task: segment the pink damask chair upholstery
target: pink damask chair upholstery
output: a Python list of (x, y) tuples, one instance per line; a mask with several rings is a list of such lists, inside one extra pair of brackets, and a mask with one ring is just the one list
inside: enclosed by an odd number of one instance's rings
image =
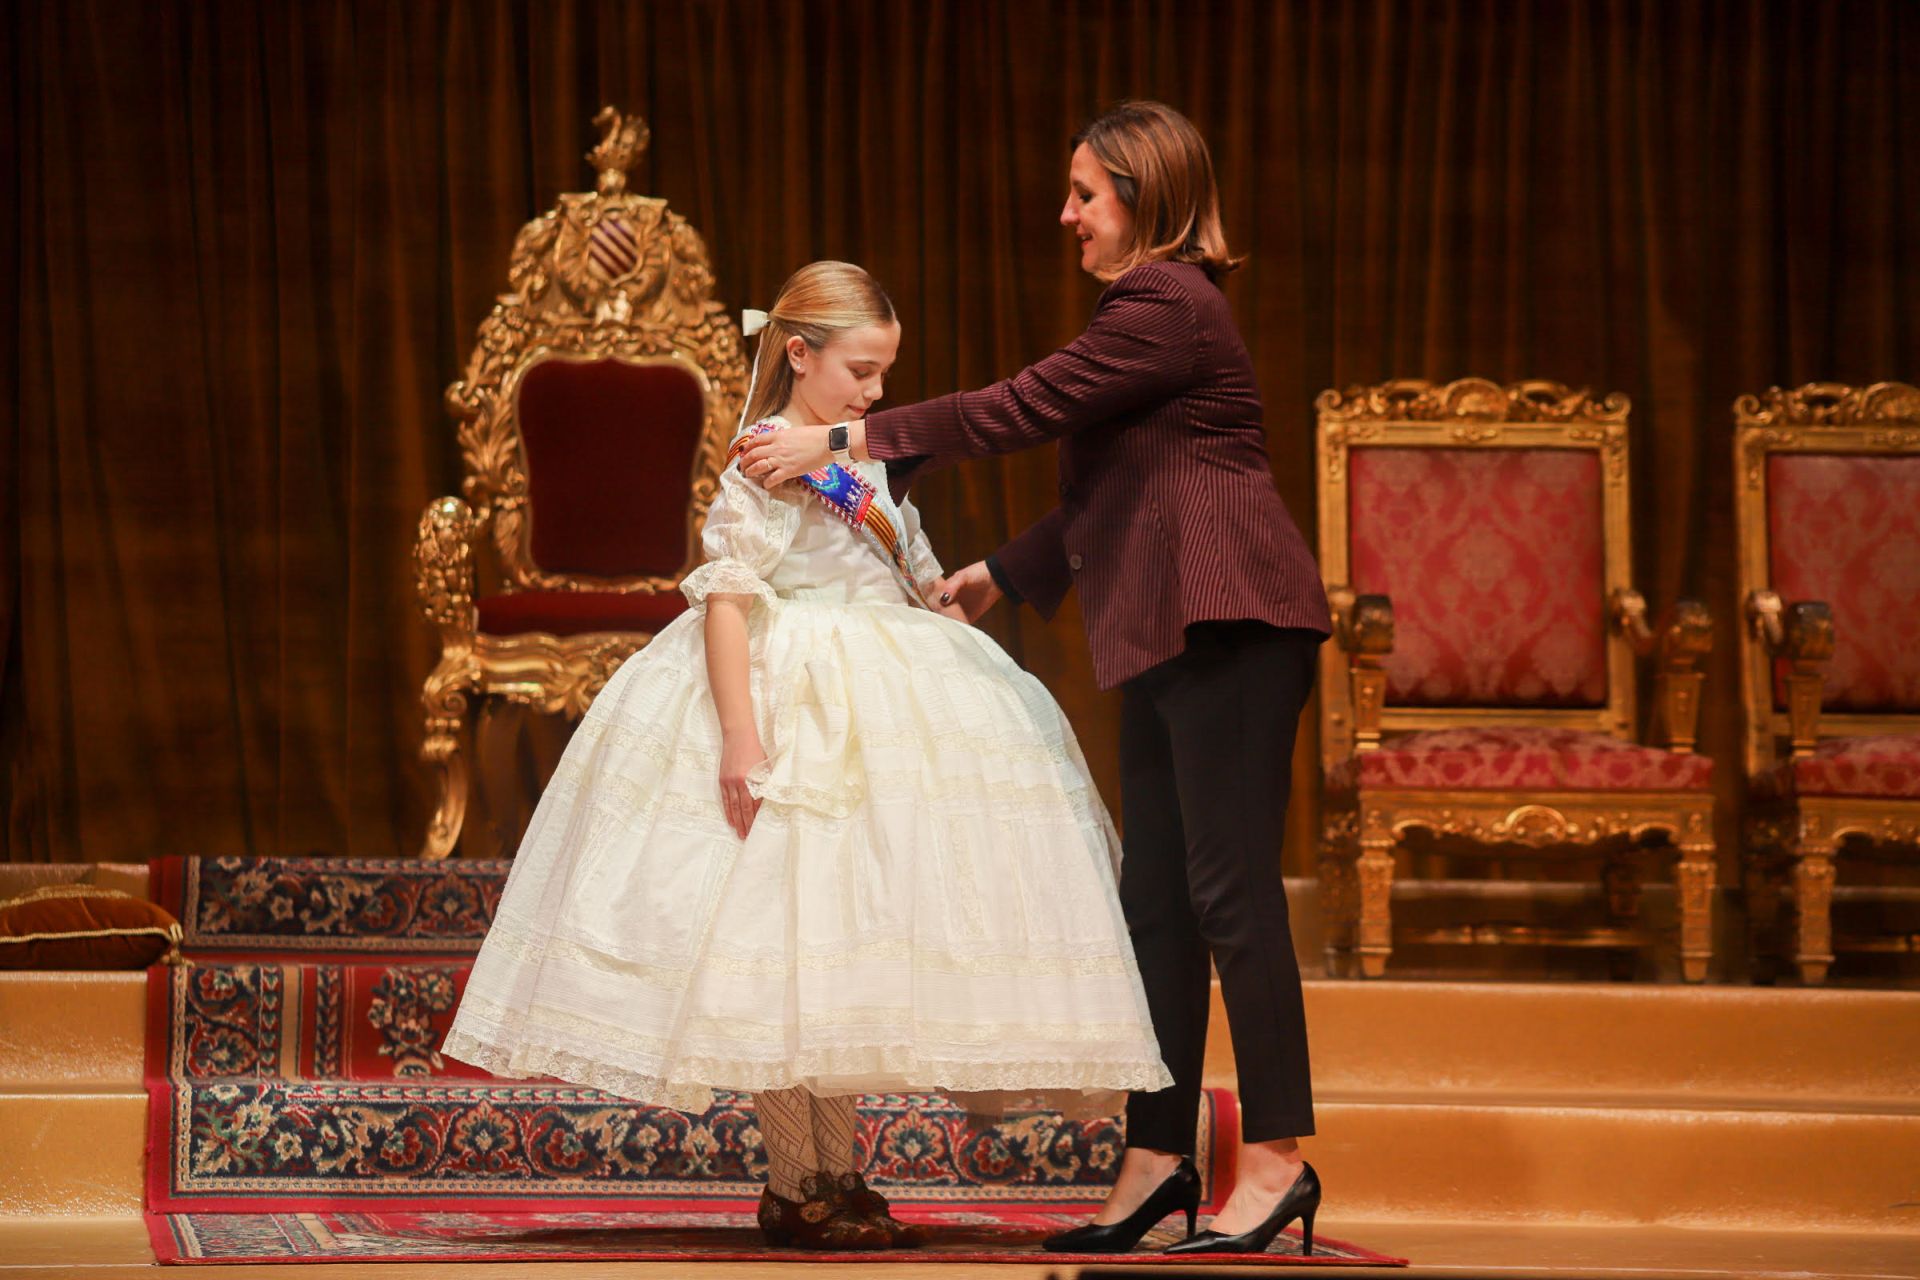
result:
[[(1737, 500), (1742, 589), (1748, 624), (1742, 634), (1747, 769), (1752, 812), (1746, 885), (1756, 956), (1768, 968), (1777, 955), (1781, 902), (1793, 907), (1787, 949), (1804, 982), (1822, 982), (1837, 951), (1920, 952), (1920, 935), (1882, 930), (1836, 936), (1832, 923), (1837, 861), (1843, 850), (1867, 860), (1913, 863), (1920, 840), (1920, 388), (1887, 382), (1864, 388), (1824, 383), (1742, 397), (1735, 403)], [(1872, 903), (1873, 890), (1862, 885), (1853, 895)]]
[[(1330, 971), (1381, 975), (1395, 943), (1389, 899), (1406, 836), (1424, 831), (1443, 849), (1499, 858), (1584, 856), (1600, 862), (1610, 919), (1602, 927), (1554, 929), (1485, 922), (1402, 934), (1408, 942), (1583, 945), (1622, 950), (1652, 943), (1638, 922), (1639, 850), (1657, 843), (1678, 846), (1682, 971), (1700, 981), (1710, 958), (1713, 878), (1711, 762), (1693, 752), (1702, 656), (1711, 645), (1710, 622), (1702, 605), (1683, 601), (1660, 628), (1649, 628), (1643, 598), (1629, 586), (1627, 403), (1540, 381), (1505, 386), (1471, 378), (1443, 385), (1408, 379), (1319, 397), (1320, 558), (1336, 620), (1336, 641), (1322, 649), (1322, 740), (1328, 804), (1321, 868)], [(1660, 655), (1656, 706), (1667, 744), (1642, 746), (1635, 732), (1635, 656)]]
[(470, 781), (460, 745), (469, 699), (495, 696), (551, 714), (580, 715), (614, 670), (686, 607), (677, 585), (697, 559), (700, 533), (746, 387), (740, 332), (712, 296), (714, 281), (701, 238), (665, 201), (626, 192), (627, 175), (648, 144), (647, 125), (607, 107), (596, 120), (604, 136), (587, 157), (599, 174), (595, 193), (570, 193), (519, 232), (509, 266), (509, 288), (483, 322), (465, 377), (448, 387), (465, 465), (462, 496), (436, 499), (422, 516), (414, 553), (423, 611), (439, 633), (441, 657), (425, 683), (426, 733), (422, 756), (435, 770), (438, 796), (422, 854), (433, 859), (453, 852), (464, 823)]

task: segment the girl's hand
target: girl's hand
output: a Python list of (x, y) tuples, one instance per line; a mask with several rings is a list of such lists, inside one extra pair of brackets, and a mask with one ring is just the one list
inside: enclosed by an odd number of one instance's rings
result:
[(930, 597), (930, 602), (944, 613), (948, 606), (957, 607), (965, 621), (974, 622), (1003, 597), (1003, 593), (992, 577), (984, 561), (978, 561), (939, 581)]
[(740, 459), (741, 473), (771, 489), (783, 482), (825, 467), (834, 458), (827, 444), (828, 425), (786, 427), (758, 436)]
[(756, 730), (724, 734), (719, 777), (722, 802), (729, 824), (742, 840), (747, 837), (761, 802), (751, 794), (746, 781), (748, 773), (767, 758)]

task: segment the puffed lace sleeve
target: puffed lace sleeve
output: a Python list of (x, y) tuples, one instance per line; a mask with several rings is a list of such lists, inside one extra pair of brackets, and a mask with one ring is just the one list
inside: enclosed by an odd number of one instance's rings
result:
[(770, 495), (763, 487), (742, 475), (736, 464), (730, 461), (721, 473), (719, 488), (708, 512), (701, 540), (705, 561), (682, 581), (681, 590), (693, 608), (703, 607), (710, 593), (751, 595), (770, 604), (778, 599), (766, 580), (783, 557), (793, 537), (796, 511), (791, 503)]
[(924, 530), (919, 512), (911, 501), (903, 498), (899, 507), (908, 537), (908, 559), (916, 583), (923, 590), (944, 573)]

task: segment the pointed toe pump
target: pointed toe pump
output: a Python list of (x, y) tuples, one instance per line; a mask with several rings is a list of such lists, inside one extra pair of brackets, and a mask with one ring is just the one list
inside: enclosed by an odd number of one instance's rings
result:
[(1265, 1220), (1247, 1232), (1234, 1235), (1223, 1235), (1210, 1230), (1200, 1232), (1163, 1250), (1165, 1254), (1242, 1253), (1263, 1253), (1288, 1225), (1298, 1218), (1303, 1225), (1303, 1256), (1311, 1256), (1313, 1252), (1313, 1224), (1322, 1196), (1321, 1184), (1311, 1164), (1303, 1163), (1300, 1174)]
[(1048, 1237), (1043, 1243), (1044, 1250), (1063, 1253), (1123, 1253), (1131, 1251), (1145, 1235), (1169, 1214), (1185, 1211), (1188, 1235), (1192, 1237), (1201, 1194), (1201, 1179), (1190, 1158), (1182, 1157), (1178, 1166), (1149, 1196), (1138, 1209), (1119, 1222), (1108, 1224), (1089, 1224)]

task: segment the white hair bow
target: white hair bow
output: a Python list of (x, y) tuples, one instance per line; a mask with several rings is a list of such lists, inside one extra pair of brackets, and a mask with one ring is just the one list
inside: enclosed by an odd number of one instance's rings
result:
[(768, 322), (769, 317), (767, 312), (755, 309), (745, 309), (742, 313), (742, 328), (743, 336), (752, 336), (764, 328)]

